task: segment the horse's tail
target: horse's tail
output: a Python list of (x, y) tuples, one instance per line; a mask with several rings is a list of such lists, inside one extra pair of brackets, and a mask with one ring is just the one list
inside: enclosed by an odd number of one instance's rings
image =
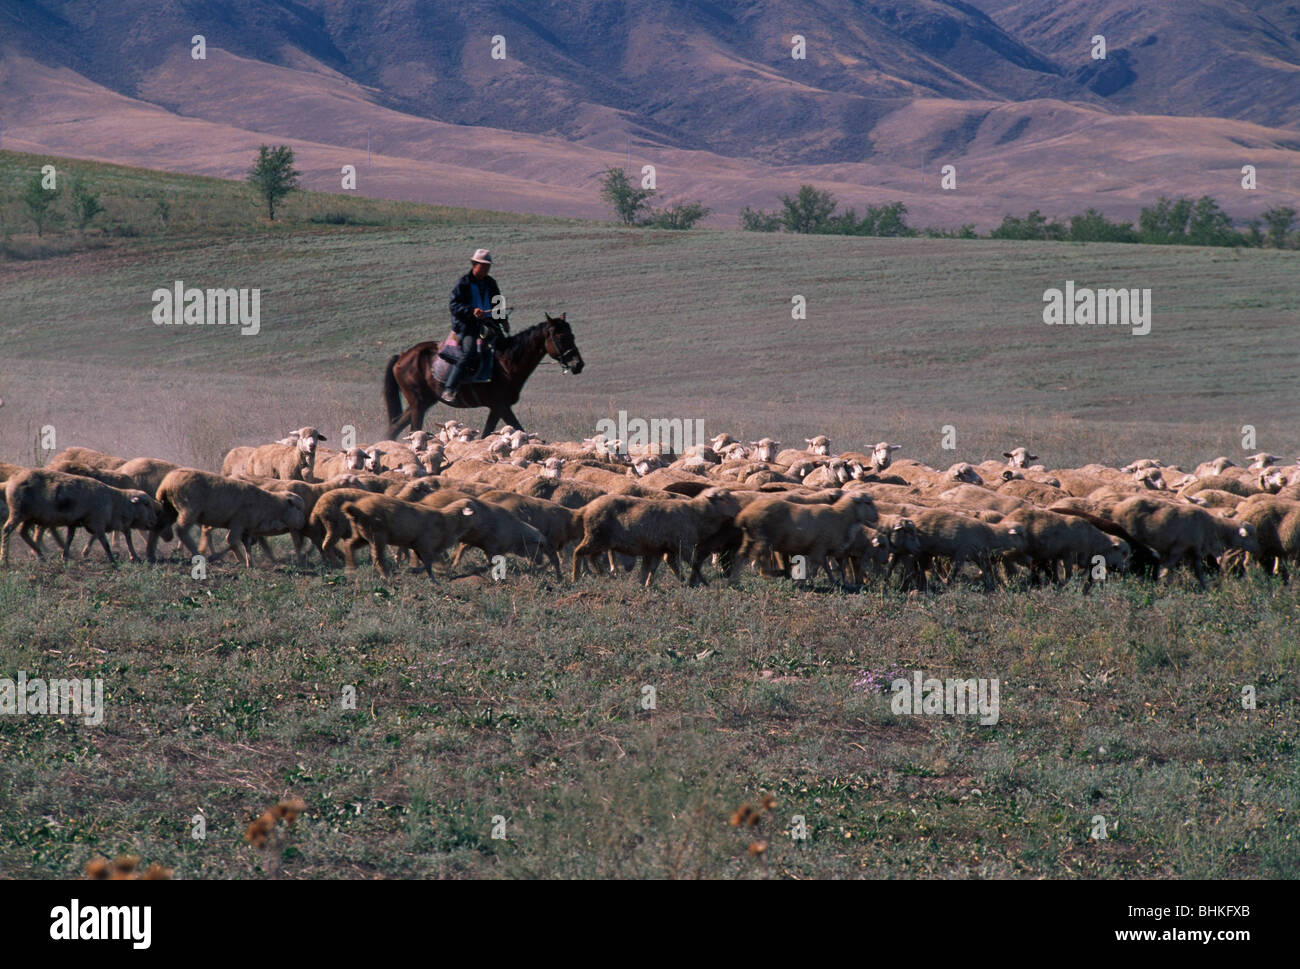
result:
[(400, 390), (394, 371), (394, 366), (401, 354), (394, 354), (388, 361), (385, 369), (384, 380), (384, 394), (388, 415), (389, 423), (393, 422), (400, 416), (402, 409)]

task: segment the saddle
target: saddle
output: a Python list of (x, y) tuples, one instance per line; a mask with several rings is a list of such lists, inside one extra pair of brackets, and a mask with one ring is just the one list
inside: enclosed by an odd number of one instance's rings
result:
[[(453, 330), (441, 344), (433, 365), (433, 377), (444, 384), (450, 374), (453, 365), (460, 362), (463, 352), (458, 343)], [(491, 381), (493, 374), (495, 355), (490, 344), (485, 342), (476, 371), (471, 374), (463, 374), (462, 383), (482, 383)]]

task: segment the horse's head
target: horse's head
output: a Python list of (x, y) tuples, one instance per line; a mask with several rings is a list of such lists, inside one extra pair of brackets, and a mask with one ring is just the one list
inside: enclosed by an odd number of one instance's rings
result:
[(581, 373), (584, 367), (584, 362), (576, 344), (572, 330), (563, 313), (558, 317), (551, 317), (547, 312), (545, 321), (546, 325), (546, 341), (545, 348), (548, 355), (559, 362), (566, 370), (570, 370), (575, 374)]

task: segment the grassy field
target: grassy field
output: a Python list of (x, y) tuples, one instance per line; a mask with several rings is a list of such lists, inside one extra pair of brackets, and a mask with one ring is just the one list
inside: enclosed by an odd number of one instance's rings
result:
[[(179, 559), (157, 567), (40, 564), (21, 553), (0, 576), (0, 676), (103, 678), (107, 713), (99, 728), (69, 718), (0, 716), (0, 873), (73, 877), (92, 856), (130, 851), (191, 877), (573, 876), (723, 877), (1294, 877), (1300, 873), (1300, 759), (1296, 748), (1300, 607), (1295, 591), (1248, 577), (1198, 593), (1187, 580), (1159, 589), (1121, 578), (1085, 598), (1074, 589), (904, 595), (873, 585), (853, 596), (756, 579), (685, 590), (665, 574), (648, 593), (626, 578), (563, 582), (514, 568), (500, 584), (472, 576), (431, 587), (426, 579), (222, 564), (199, 581)], [(588, 367), (579, 377), (545, 366), (527, 387), (519, 416), (548, 439), (590, 435), (604, 416), (704, 418), (706, 431), (796, 441), (823, 432), (841, 449), (888, 438), (933, 465), (985, 458), (1024, 442), (1050, 466), (1153, 455), (1184, 462), (1242, 453), (1241, 425), (1255, 425), (1260, 449), (1299, 454), (1294, 376), (1300, 363), (1300, 253), (981, 241), (812, 238), (719, 232), (657, 233), (329, 197), (296, 199), (281, 225), (259, 222), (239, 185), (88, 165), (130, 234), (62, 235), (49, 253), (25, 233), (10, 240), (25, 257), (0, 263), (0, 461), (40, 462), (39, 431), (52, 425), (60, 448), (74, 443), (213, 466), (230, 445), (268, 440), (304, 423), (382, 435), (379, 376), (389, 353), (446, 330), (445, 294), (475, 245), (490, 245), (517, 325), (567, 310)], [(1043, 326), (1041, 294), (1071, 278), (1082, 285), (1151, 287), (1155, 308), (1150, 336)], [(262, 288), (262, 333), (153, 326), (149, 293), (179, 278), (188, 285)], [(897, 716), (874, 683), (910, 673), (1001, 681), (1001, 718), (989, 727), (963, 716)], [(309, 810), (271, 851), (244, 842), (247, 822), (284, 795), (303, 797)], [(16, 187), (37, 160), (0, 152), (0, 210), (12, 227)], [(770, 791), (777, 803), (753, 829), (729, 826), (732, 811)], [(150, 197), (174, 191), (169, 225), (148, 224)], [(344, 212), (356, 225), (310, 222), (314, 212)], [(793, 294), (808, 298), (807, 321), (790, 320)], [(939, 448), (943, 425), (956, 427), (956, 452)], [(808, 839), (791, 838), (795, 814), (805, 817)], [(206, 838), (190, 837), (195, 814), (206, 817)], [(1245, 685), (1256, 688), (1257, 709), (1242, 709)], [(356, 710), (342, 708), (344, 687), (356, 687)], [(1099, 814), (1107, 839), (1089, 838)]]

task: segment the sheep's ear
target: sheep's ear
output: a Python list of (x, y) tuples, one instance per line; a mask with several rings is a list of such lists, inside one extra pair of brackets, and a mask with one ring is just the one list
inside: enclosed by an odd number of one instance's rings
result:
[(134, 495), (129, 498), (131, 503), (136, 504), (141, 503), (145, 500), (145, 496), (141, 495)]
[(1238, 533), (1242, 538), (1248, 537), (1248, 533), (1246, 528), (1247, 527), (1243, 526), (1238, 529)]
[(1013, 457), (1011, 452), (1003, 452), (1003, 456), (1009, 458)]
[(1027, 455), (1027, 459), (1031, 461), (1035, 461), (1039, 459), (1038, 456), (1034, 455)]
[(475, 514), (474, 510), (472, 506), (466, 505), (462, 510), (462, 515), (467, 516), (471, 516)]

